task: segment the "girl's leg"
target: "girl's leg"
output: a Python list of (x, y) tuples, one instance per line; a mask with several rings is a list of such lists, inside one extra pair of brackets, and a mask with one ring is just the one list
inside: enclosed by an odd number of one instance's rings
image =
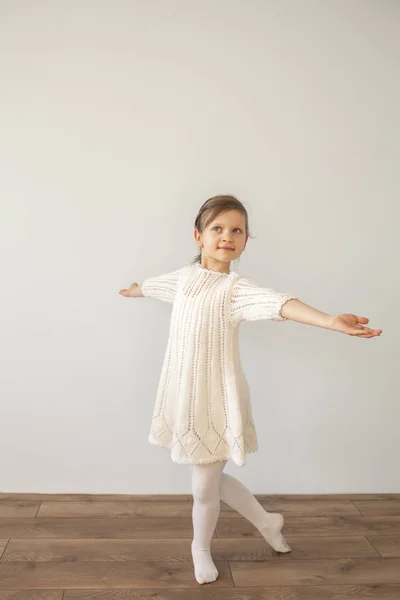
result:
[(220, 503), (219, 490), (221, 474), (227, 461), (225, 460), (214, 463), (197, 465), (191, 465), (193, 504), (192, 514), (194, 535), (191, 548), (195, 572), (195, 577), (198, 583), (207, 583), (216, 580), (218, 576), (218, 572), (212, 559), (210, 551), (211, 540), (216, 526), (220, 510)]
[(273, 549), (279, 552), (288, 552), (292, 550), (281, 533), (284, 522), (283, 514), (277, 513), (267, 513), (247, 487), (234, 477), (222, 472), (220, 480), (220, 499), (240, 513), (254, 525)]

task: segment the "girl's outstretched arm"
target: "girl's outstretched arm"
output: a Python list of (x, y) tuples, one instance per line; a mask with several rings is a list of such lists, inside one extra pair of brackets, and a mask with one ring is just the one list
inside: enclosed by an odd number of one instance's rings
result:
[(287, 319), (293, 320), (302, 323), (329, 329), (350, 335), (355, 336), (368, 338), (378, 336), (382, 333), (381, 329), (376, 330), (363, 326), (370, 321), (368, 318), (350, 314), (330, 315), (311, 307), (297, 299), (290, 299), (282, 305), (281, 315)]
[(187, 267), (185, 266), (170, 272), (155, 276), (151, 276), (144, 279), (140, 285), (133, 283), (128, 290), (121, 290), (119, 294), (129, 297), (149, 297), (172, 303), (174, 302), (178, 281), (180, 277), (185, 271)]

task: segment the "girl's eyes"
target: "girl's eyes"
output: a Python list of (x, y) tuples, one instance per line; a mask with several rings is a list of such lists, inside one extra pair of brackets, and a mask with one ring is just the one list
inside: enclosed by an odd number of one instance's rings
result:
[[(214, 225), (213, 230), (217, 229), (221, 229), (220, 228), (219, 226), (215, 226)], [(235, 228), (234, 231), (237, 230), (239, 232), (241, 231), (240, 228)]]

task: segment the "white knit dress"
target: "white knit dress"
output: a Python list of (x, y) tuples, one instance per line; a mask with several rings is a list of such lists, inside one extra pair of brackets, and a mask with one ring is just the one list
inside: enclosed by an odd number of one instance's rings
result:
[(173, 303), (168, 341), (157, 393), (149, 437), (150, 443), (170, 449), (172, 462), (184, 464), (206, 464), (230, 458), (237, 466), (245, 465), (245, 455), (258, 449), (257, 437), (251, 407), (249, 387), (240, 362), (238, 332), (240, 322), (262, 319), (287, 320), (280, 315), (281, 306), (288, 300), (297, 297), (287, 293), (278, 293), (269, 288), (265, 288), (233, 271), (228, 274), (206, 269), (197, 262), (161, 276), (146, 278), (141, 285), (143, 295)]

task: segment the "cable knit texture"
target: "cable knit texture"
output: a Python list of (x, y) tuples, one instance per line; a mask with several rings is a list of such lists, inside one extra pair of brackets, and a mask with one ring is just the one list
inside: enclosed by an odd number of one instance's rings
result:
[(156, 277), (148, 277), (141, 285), (142, 295), (173, 303), (168, 341), (157, 393), (149, 437), (150, 443), (171, 449), (171, 460), (177, 463), (194, 464), (210, 463), (230, 458), (238, 466), (245, 465), (245, 455), (258, 449), (257, 437), (251, 407), (249, 386), (241, 366), (239, 351), (238, 326), (242, 321), (269, 319), (276, 321), (286, 320), (280, 313), (284, 302), (297, 297), (287, 293), (278, 293), (232, 271), (228, 274), (207, 269), (196, 263)]

